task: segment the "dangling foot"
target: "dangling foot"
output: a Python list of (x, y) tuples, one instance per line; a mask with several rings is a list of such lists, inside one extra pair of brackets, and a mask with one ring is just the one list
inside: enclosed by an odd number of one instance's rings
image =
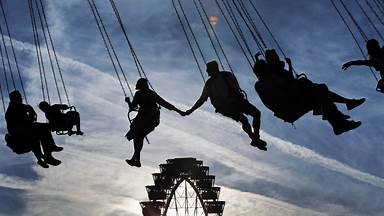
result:
[(82, 136), (84, 133), (81, 131), (76, 131), (76, 135), (78, 135)]
[(130, 159), (126, 159), (125, 162), (131, 166), (133, 166), (134, 162), (134, 160)]
[(343, 125), (338, 127), (333, 128), (335, 135), (339, 135), (343, 133), (354, 129), (358, 127), (362, 124), (360, 121), (345, 121), (347, 122)]
[(141, 167), (141, 163), (138, 161), (131, 159), (127, 159), (124, 161), (127, 161), (125, 162), (131, 166)]
[(57, 159), (55, 159), (51, 154), (50, 156), (46, 156), (44, 159), (45, 163), (47, 163), (54, 166), (57, 166), (61, 164), (61, 161)]
[(37, 164), (44, 168), (49, 168), (49, 165), (42, 160), (40, 158), (37, 162)]
[(360, 98), (362, 99), (353, 99), (346, 103), (347, 109), (350, 110), (351, 110), (359, 106), (365, 102), (365, 98)]
[(257, 139), (253, 139), (251, 143), (251, 146), (257, 147), (259, 149), (263, 151), (267, 151), (267, 143), (259, 138)]
[(53, 152), (59, 152), (63, 150), (63, 147), (57, 146), (55, 145), (52, 149)]
[(141, 167), (141, 165), (140, 161), (135, 161), (133, 165), (133, 166), (140, 167)]

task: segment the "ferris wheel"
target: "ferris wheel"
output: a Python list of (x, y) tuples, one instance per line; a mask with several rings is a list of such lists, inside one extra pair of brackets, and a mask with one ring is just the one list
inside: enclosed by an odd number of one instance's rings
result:
[(153, 173), (154, 185), (146, 186), (149, 200), (140, 203), (142, 210), (144, 216), (205, 216), (216, 215), (221, 216), (223, 213), (225, 202), (223, 201), (219, 201), (220, 187), (214, 186), (215, 176), (209, 174), (209, 166), (203, 166), (203, 161), (192, 158), (176, 158), (174, 159), (168, 159), (165, 164), (160, 164), (160, 173)]

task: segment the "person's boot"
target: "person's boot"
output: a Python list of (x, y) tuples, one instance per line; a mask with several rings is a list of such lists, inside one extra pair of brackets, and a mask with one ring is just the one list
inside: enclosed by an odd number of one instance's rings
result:
[(141, 167), (141, 165), (140, 161), (139, 161), (132, 159), (128, 159), (124, 160), (127, 161), (125, 162), (131, 166)]
[(346, 103), (347, 109), (350, 110), (351, 110), (359, 106), (365, 102), (365, 98), (360, 98), (362, 99), (352, 99)]
[(333, 127), (333, 132), (334, 130), (335, 135), (339, 135), (343, 133), (354, 129), (360, 126), (362, 123), (359, 121), (355, 122), (357, 121), (350, 120), (352, 121), (345, 121), (344, 123), (337, 126)]
[(125, 161), (128, 165), (133, 166), (134, 166), (133, 163), (134, 165), (134, 160), (130, 159), (126, 159)]
[(267, 147), (266, 149), (267, 144), (266, 142), (260, 139), (259, 135), (256, 135), (256, 133), (252, 139), (251, 146), (257, 147), (259, 149), (265, 151), (267, 151)]
[(73, 130), (68, 130), (68, 134), (67, 132), (68, 136), (70, 136), (76, 133), (77, 132), (71, 131)]
[(49, 168), (49, 165), (42, 160), (40, 158), (37, 162), (37, 164), (44, 168)]
[(61, 164), (61, 161), (57, 159), (56, 159), (51, 155), (47, 155), (44, 157), (44, 161), (49, 164), (55, 166), (57, 166)]
[(84, 133), (81, 131), (76, 131), (76, 135), (78, 135), (82, 136)]
[(54, 152), (59, 152), (63, 150), (63, 147), (58, 146), (54, 145), (56, 146), (53, 146), (51, 150)]

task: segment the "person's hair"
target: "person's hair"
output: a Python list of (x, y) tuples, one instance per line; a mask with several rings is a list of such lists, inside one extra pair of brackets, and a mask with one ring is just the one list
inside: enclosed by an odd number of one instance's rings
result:
[(44, 111), (44, 110), (50, 106), (48, 102), (44, 101), (43, 101), (39, 103), (39, 108)]
[(280, 61), (280, 59), (275, 49), (269, 49), (265, 51), (265, 58), (267, 62), (276, 62)]
[(368, 54), (371, 56), (376, 56), (380, 55), (380, 47), (379, 42), (375, 39), (371, 39), (367, 41), (366, 45), (367, 51), (368, 49)]
[(22, 99), (22, 96), (20, 92), (16, 90), (14, 91), (12, 91), (9, 95), (10, 102), (11, 101), (15, 101), (20, 99), (21, 97)]
[(217, 61), (214, 60), (207, 63), (207, 71), (210, 76), (212, 72), (218, 72), (219, 70), (219, 63), (218, 65)]
[(136, 89), (149, 89), (148, 80), (145, 78), (139, 78), (136, 84)]

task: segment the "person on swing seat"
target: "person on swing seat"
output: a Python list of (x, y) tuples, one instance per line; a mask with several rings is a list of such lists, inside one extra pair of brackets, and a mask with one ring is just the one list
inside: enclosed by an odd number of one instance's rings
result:
[(377, 71), (380, 73), (381, 78), (378, 83), (376, 89), (378, 91), (382, 93), (384, 93), (384, 46), (382, 47), (381, 48), (379, 42), (375, 39), (371, 39), (367, 41), (366, 46), (368, 53), (369, 57), (368, 60), (360, 60), (350, 61), (343, 64), (342, 67), (343, 70), (347, 70), (350, 66), (357, 66), (361, 65), (365, 66), (372, 67)]
[(349, 116), (345, 115), (338, 110), (335, 103), (344, 103), (349, 111), (365, 102), (365, 98), (357, 99), (349, 99), (339, 95), (329, 90), (325, 84), (320, 84), (314, 83), (305, 77), (294, 78), (292, 64), (290, 59), (286, 58), (289, 69), (285, 69), (285, 63), (281, 61), (278, 55), (274, 49), (265, 50), (265, 60), (260, 60), (256, 53), (256, 61), (253, 70), (258, 79), (255, 85), (255, 89), (263, 103), (278, 117), (288, 122), (292, 123), (311, 110), (314, 114), (323, 115), (323, 119), (328, 121), (332, 126), (334, 133), (337, 135), (356, 128), (361, 125), (360, 121), (356, 122), (351, 120), (348, 120)]
[(170, 110), (178, 112), (180, 115), (184, 115), (184, 112), (180, 110), (162, 98), (155, 92), (149, 88), (148, 80), (144, 78), (139, 78), (136, 84), (136, 92), (131, 102), (129, 96), (124, 99), (128, 103), (130, 111), (138, 111), (138, 113), (132, 121), (130, 125), (130, 130), (127, 132), (126, 137), (129, 141), (133, 139), (134, 145), (134, 152), (131, 159), (124, 160), (131, 166), (141, 167), (140, 156), (141, 151), (143, 147), (143, 143), (146, 136), (150, 133), (159, 125), (160, 121), (160, 106)]
[[(216, 110), (215, 111), (223, 115), (241, 123), (243, 129), (251, 139), (251, 145), (265, 151), (267, 150), (265, 141), (261, 140), (259, 134), (261, 112), (246, 99), (235, 76), (231, 72), (221, 71), (220, 72), (218, 64), (215, 60), (207, 63), (207, 72), (210, 77), (205, 84), (201, 95), (194, 105), (190, 109), (185, 112), (186, 116), (190, 114), (200, 107), (210, 98), (210, 101)], [(252, 127), (249, 123), (246, 115), (249, 115), (253, 117)]]
[(37, 116), (32, 106), (21, 103), (23, 99), (19, 91), (14, 91), (9, 94), (10, 102), (5, 114), (5, 118), (8, 132), (5, 136), (5, 140), (7, 144), (15, 153), (20, 154), (26, 153), (32, 151), (36, 158), (39, 165), (44, 168), (49, 168), (48, 164), (55, 166), (59, 165), (61, 161), (56, 159), (52, 156), (52, 152), (62, 151), (63, 148), (56, 145), (51, 134), (48, 124), (36, 122)]
[[(74, 134), (79, 135), (83, 135), (83, 132), (81, 131), (80, 124), (80, 116), (78, 112), (70, 110), (64, 113), (64, 111), (70, 109), (69, 105), (63, 104), (56, 104), (50, 105), (47, 101), (44, 101), (40, 102), (39, 107), (45, 114), (45, 115), (49, 122), (52, 131), (68, 131), (68, 135), (70, 136)], [(72, 131), (72, 130), (75, 125), (76, 127), (76, 132)]]

